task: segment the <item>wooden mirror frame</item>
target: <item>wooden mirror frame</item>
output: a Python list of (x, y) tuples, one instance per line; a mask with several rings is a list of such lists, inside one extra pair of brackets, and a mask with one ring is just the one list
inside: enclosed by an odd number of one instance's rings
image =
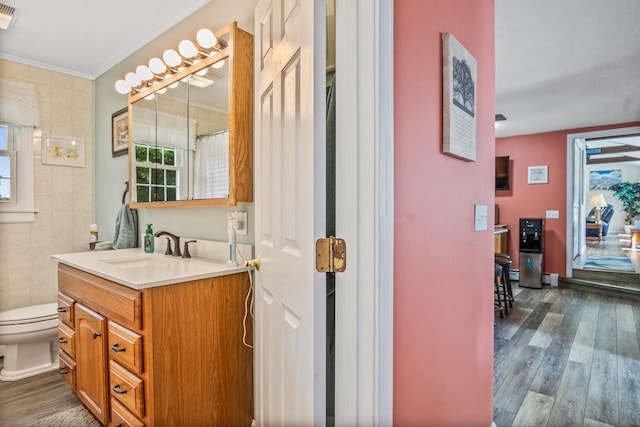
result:
[(223, 49), (153, 85), (129, 96), (128, 100), (129, 140), (129, 173), (131, 185), (130, 200), (136, 188), (135, 170), (132, 166), (132, 158), (135, 154), (132, 138), (133, 133), (132, 122), (132, 104), (221, 60), (229, 59), (229, 108), (228, 117), (229, 139), (229, 196), (225, 198), (197, 199), (170, 201), (144, 202), (131, 202), (130, 207), (135, 209), (234, 206), (239, 202), (253, 202), (253, 35), (239, 28), (235, 21), (214, 33), (219, 40), (228, 34), (228, 45)]

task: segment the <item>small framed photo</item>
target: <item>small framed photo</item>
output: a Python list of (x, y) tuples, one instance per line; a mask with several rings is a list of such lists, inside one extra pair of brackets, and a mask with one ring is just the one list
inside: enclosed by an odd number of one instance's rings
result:
[(78, 167), (84, 167), (84, 141), (79, 139), (52, 137), (44, 136), (42, 142), (42, 155), (41, 160), (43, 164)]
[(548, 166), (529, 166), (528, 169), (528, 184), (544, 184), (548, 183)]
[(112, 157), (116, 157), (124, 155), (128, 153), (129, 144), (128, 141), (128, 108), (126, 107), (112, 114)]

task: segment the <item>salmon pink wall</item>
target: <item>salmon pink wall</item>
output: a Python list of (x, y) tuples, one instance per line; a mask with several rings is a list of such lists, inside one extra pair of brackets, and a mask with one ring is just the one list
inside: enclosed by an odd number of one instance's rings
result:
[[(518, 231), (520, 218), (545, 218), (547, 210), (559, 210), (560, 219), (546, 219), (545, 224), (543, 261), (545, 272), (553, 272), (564, 276), (566, 262), (565, 258), (566, 236), (566, 177), (567, 147), (566, 143), (567, 131), (556, 132), (496, 139), (496, 156), (508, 155), (510, 159), (510, 190), (496, 192), (496, 203), (499, 208), (499, 223), (509, 225), (508, 252), (513, 258), (513, 268), (518, 268)], [(528, 184), (528, 166), (548, 166), (548, 184)]]
[[(432, 425), (437, 426), (490, 426), (492, 422), (493, 344), (493, 232), (495, 130), (494, 5), (494, 0), (396, 0), (394, 4), (394, 72), (395, 174), (394, 309), (394, 426)], [(441, 35), (449, 31), (475, 58), (478, 64), (477, 99), (477, 162), (467, 162), (442, 153), (442, 70)], [(474, 231), (474, 203), (489, 206), (489, 231)]]
[[(559, 219), (545, 219), (545, 244), (543, 258), (545, 272), (566, 276), (566, 257), (567, 245), (566, 236), (567, 212), (566, 208), (567, 188), (567, 135), (572, 134), (639, 125), (636, 123), (567, 130), (529, 135), (500, 138), (496, 139), (496, 156), (510, 156), (511, 190), (496, 192), (495, 202), (499, 207), (499, 222), (509, 226), (508, 252), (514, 260), (514, 268), (518, 268), (518, 238), (516, 231), (519, 226), (519, 219), (526, 217), (545, 218), (547, 210), (558, 210), (560, 214)], [(548, 165), (548, 184), (527, 184), (528, 166)]]

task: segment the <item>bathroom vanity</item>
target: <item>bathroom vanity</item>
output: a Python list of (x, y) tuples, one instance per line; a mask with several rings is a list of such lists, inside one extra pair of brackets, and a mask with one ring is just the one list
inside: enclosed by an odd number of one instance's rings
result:
[(178, 259), (157, 254), (145, 254), (139, 249), (128, 250), (78, 253), (52, 256), (58, 261), (60, 372), (82, 402), (103, 425), (137, 426), (192, 425), (250, 425), (253, 418), (252, 349), (243, 343), (252, 344), (252, 323), (250, 315), (245, 319), (245, 303), (251, 284), (245, 267), (230, 267), (204, 260)]

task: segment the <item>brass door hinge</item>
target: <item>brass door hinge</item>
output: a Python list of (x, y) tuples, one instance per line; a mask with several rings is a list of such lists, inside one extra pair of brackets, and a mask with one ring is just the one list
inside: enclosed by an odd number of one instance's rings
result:
[(316, 271), (323, 273), (343, 272), (346, 268), (346, 243), (344, 239), (331, 236), (332, 237), (318, 239), (316, 242)]

